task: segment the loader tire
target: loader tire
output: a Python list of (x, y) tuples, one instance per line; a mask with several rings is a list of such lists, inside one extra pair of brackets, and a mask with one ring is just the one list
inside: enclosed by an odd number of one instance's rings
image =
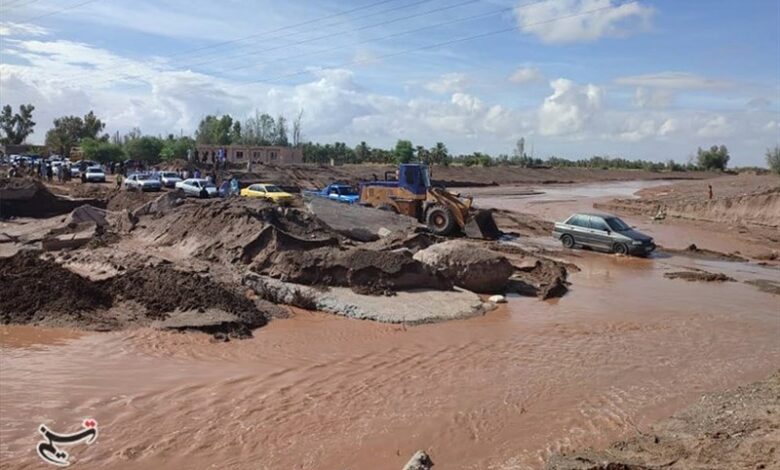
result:
[(427, 211), (426, 218), (426, 224), (431, 232), (437, 235), (450, 235), (455, 227), (455, 219), (450, 209), (442, 205), (437, 204), (433, 206)]

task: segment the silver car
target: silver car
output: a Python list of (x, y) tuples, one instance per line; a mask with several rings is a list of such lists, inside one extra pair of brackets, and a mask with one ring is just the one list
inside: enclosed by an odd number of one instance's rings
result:
[(92, 166), (87, 168), (85, 173), (84, 180), (87, 182), (105, 182), (106, 178), (104, 170), (99, 166)]
[(209, 198), (218, 196), (218, 189), (215, 184), (205, 179), (190, 178), (175, 184), (176, 189), (182, 190), (186, 196), (192, 197)]
[(159, 191), (163, 188), (160, 180), (150, 175), (142, 174), (132, 174), (124, 181), (125, 188), (129, 190), (146, 191)]
[(171, 188), (175, 187), (176, 183), (181, 182), (182, 180), (177, 172), (165, 171), (159, 174), (159, 179), (163, 186)]
[(651, 237), (635, 230), (615, 215), (584, 213), (572, 214), (565, 222), (554, 223), (553, 236), (560, 240), (565, 248), (572, 248), (580, 246), (626, 255), (630, 254), (644, 256), (655, 250), (656, 246)]

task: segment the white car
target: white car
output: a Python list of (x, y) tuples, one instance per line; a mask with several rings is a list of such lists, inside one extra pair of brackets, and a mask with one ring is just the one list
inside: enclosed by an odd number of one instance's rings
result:
[(190, 178), (175, 184), (175, 188), (181, 190), (188, 196), (204, 198), (217, 197), (218, 195), (218, 189), (215, 184), (205, 179)]
[(177, 172), (165, 171), (159, 173), (159, 179), (163, 186), (172, 188), (176, 187), (176, 183), (182, 182), (182, 180)]
[(150, 191), (159, 191), (162, 189), (162, 185), (159, 179), (151, 175), (143, 174), (132, 174), (124, 181), (125, 188), (129, 190)]
[(106, 177), (104, 171), (101, 166), (91, 166), (86, 169), (84, 177), (84, 181), (89, 182), (106, 182)]

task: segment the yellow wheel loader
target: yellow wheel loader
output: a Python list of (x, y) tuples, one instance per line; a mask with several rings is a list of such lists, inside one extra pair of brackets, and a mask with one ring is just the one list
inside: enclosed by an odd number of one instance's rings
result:
[(391, 172), (386, 172), (384, 181), (369, 181), (360, 183), (360, 204), (394, 212), (412, 217), (425, 224), (433, 234), (445, 236), (459, 231), (472, 238), (497, 239), (501, 234), (489, 210), (477, 210), (472, 207), (473, 199), (449, 192), (445, 189), (431, 186), (428, 166), (418, 164), (401, 164), (395, 173), (395, 178), (391, 178)]

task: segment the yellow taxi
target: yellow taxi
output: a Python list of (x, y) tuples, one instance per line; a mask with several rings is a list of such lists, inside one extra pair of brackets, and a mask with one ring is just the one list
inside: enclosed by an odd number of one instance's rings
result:
[(244, 197), (263, 198), (276, 203), (285, 205), (291, 203), (293, 199), (293, 195), (286, 192), (277, 186), (272, 184), (253, 184), (240, 190), (240, 195)]

